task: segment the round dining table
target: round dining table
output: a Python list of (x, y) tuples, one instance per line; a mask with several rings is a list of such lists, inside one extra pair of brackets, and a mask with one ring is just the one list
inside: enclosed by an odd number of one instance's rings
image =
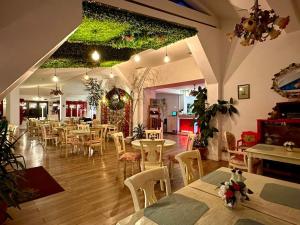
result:
[[(166, 149), (174, 146), (175, 144), (176, 146), (176, 142), (172, 140), (168, 139), (161, 139), (165, 141), (164, 144), (164, 148)], [(140, 141), (143, 140), (152, 140), (150, 139), (141, 139), (139, 140), (135, 140), (131, 142), (132, 147), (136, 149), (140, 149), (141, 147)]]

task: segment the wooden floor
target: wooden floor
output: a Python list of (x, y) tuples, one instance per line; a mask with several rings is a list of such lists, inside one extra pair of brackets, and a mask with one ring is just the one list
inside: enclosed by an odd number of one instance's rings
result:
[[(104, 156), (95, 155), (90, 158), (81, 154), (76, 154), (65, 157), (58, 148), (49, 146), (44, 150), (40, 145), (36, 145), (36, 141), (30, 139), (24, 136), (17, 151), (25, 156), (26, 162), (28, 168), (32, 167), (43, 166), (66, 191), (25, 203), (21, 204), (21, 210), (15, 209), (10, 209), (9, 212), (15, 220), (5, 222), (9, 225), (109, 225), (114, 224), (119, 220), (134, 212), (133, 205), (130, 193), (128, 189), (122, 185), (120, 180), (116, 179), (117, 175), (117, 161), (114, 147), (112, 142), (108, 142), (104, 151)], [(177, 145), (165, 154), (181, 151), (184, 147), (187, 140), (186, 136), (181, 136), (169, 135), (165, 137), (176, 141)], [(178, 165), (175, 166), (174, 180), (171, 181), (172, 191), (176, 191), (183, 186), (183, 184)], [(218, 162), (207, 160), (203, 162), (205, 174), (222, 166), (227, 166), (227, 162)]]

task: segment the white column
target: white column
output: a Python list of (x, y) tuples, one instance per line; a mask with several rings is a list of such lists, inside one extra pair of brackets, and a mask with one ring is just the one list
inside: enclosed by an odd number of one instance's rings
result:
[[(218, 116), (211, 120), (211, 125), (215, 127), (220, 131), (214, 134), (214, 138), (209, 138), (208, 153), (208, 158), (214, 160), (219, 161), (221, 158), (221, 149), (222, 135), (221, 122), (221, 118)], [(212, 84), (206, 84), (207, 91), (207, 95), (208, 99), (207, 100), (209, 104), (213, 104), (217, 102), (217, 101), (220, 97), (220, 88), (218, 83), (214, 83)]]
[(64, 121), (66, 116), (66, 97), (65, 95), (61, 95), (60, 98), (60, 121)]
[(20, 124), (20, 103), (19, 88), (17, 87), (9, 93), (6, 97), (6, 116), (9, 123), (19, 126)]

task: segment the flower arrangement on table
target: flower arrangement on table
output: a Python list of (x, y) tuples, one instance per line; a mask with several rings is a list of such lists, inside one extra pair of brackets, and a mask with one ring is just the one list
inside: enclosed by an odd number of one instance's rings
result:
[(295, 145), (295, 143), (291, 141), (286, 141), (283, 145), (286, 149), (288, 151), (292, 151)]
[(232, 172), (230, 180), (226, 182), (221, 183), (221, 185), (218, 193), (220, 197), (224, 200), (226, 206), (230, 208), (235, 208), (238, 204), (240, 201), (249, 200), (249, 198), (247, 194), (252, 194), (253, 192), (249, 189), (246, 186), (244, 182), (245, 179), (242, 175), (242, 171), (240, 170), (234, 170), (234, 169), (230, 172)]

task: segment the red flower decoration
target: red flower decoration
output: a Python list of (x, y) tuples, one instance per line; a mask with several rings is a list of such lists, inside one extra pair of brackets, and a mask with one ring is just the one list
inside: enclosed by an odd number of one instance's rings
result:
[(232, 198), (234, 196), (234, 192), (230, 190), (227, 190), (225, 193), (226, 198), (229, 199), (227, 198)]
[(240, 191), (240, 185), (236, 184), (238, 183), (233, 183), (233, 185), (232, 185), (234, 190), (236, 191)]

